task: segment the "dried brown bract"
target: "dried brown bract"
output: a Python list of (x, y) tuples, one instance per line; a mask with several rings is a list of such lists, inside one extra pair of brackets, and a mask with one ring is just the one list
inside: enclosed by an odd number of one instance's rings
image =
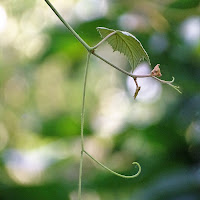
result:
[(157, 64), (151, 72), (152, 77), (153, 76), (157, 76), (158, 77), (162, 76), (159, 66), (161, 65), (159, 64)]

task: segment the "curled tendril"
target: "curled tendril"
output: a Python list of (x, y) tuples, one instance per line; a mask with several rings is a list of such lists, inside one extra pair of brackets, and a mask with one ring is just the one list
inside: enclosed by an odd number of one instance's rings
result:
[(173, 83), (175, 79), (173, 76), (171, 81), (169, 81), (169, 83)]
[(151, 77), (161, 82), (162, 83), (167, 84), (176, 90), (180, 93), (183, 93), (179, 90), (179, 86), (176, 86), (172, 84), (174, 82), (175, 78), (173, 76), (171, 81), (166, 81), (158, 78), (154, 76)]
[(104, 165), (100, 162), (98, 161), (87, 152), (84, 150), (84, 153), (94, 161), (102, 167), (115, 175), (120, 177), (128, 179), (137, 177), (141, 172), (141, 167), (139, 163), (138, 162), (134, 162), (131, 164), (136, 165), (137, 165), (138, 169), (138, 172), (136, 174), (132, 175), (126, 175), (120, 174), (112, 170)]

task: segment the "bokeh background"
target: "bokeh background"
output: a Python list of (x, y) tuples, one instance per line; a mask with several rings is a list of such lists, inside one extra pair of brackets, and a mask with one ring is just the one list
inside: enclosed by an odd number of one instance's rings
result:
[[(134, 82), (126, 76), (94, 57), (91, 58), (88, 81), (85, 126), (85, 147), (95, 158), (118, 172), (129, 175), (137, 172), (137, 167), (130, 165), (134, 161), (138, 161), (142, 167), (142, 174), (135, 179), (127, 180), (112, 175), (84, 156), (83, 183), (83, 200), (200, 200), (200, 13), (199, 0), (142, 0), (138, 1), (134, 0), (51, 0), (53, 4), (62, 15), (89, 45), (93, 46), (101, 40), (95, 28), (99, 26), (128, 31), (135, 35), (142, 43), (150, 57), (152, 66), (142, 63), (137, 67), (135, 74), (148, 74), (157, 63), (161, 64), (162, 79), (169, 80), (175, 77), (175, 85), (181, 86), (182, 96), (172, 88), (149, 78), (138, 80), (142, 87), (137, 99), (133, 100), (134, 90)], [(61, 23), (43, 0), (0, 0), (0, 200), (7, 200), (76, 200), (77, 196), (80, 150), (80, 117), (83, 83), (83, 77), (86, 60), (86, 51)], [(111, 47), (105, 43), (96, 51), (101, 55), (118, 66), (130, 71), (131, 69), (125, 57), (117, 52), (113, 53)]]

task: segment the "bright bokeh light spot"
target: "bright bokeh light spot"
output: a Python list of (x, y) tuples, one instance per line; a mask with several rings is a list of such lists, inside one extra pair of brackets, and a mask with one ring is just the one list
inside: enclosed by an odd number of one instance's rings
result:
[(147, 127), (153, 124), (158, 122), (162, 117), (165, 112), (165, 107), (161, 106), (163, 105), (159, 103), (158, 102), (153, 104), (150, 102), (146, 103), (138, 101), (135, 103), (133, 103), (129, 109), (129, 111), (127, 114), (127, 121), (132, 125), (133, 125), (138, 128), (142, 129)]
[(17, 20), (14, 18), (9, 17), (5, 33), (6, 35), (6, 40), (1, 40), (1, 42), (2, 42), (6, 45), (4, 46), (10, 45), (14, 45), (14, 43), (19, 33), (19, 28)]
[[(89, 137), (84, 140), (85, 144), (86, 147), (87, 145), (87, 150), (88, 152), (92, 152), (92, 154), (97, 160), (101, 161), (105, 160), (104, 159), (109, 153), (113, 146), (113, 142), (107, 138), (105, 139), (101, 138), (101, 139), (97, 136), (98, 137), (93, 136), (91, 137)], [(87, 167), (87, 164), (86, 165)]]
[(103, 0), (102, 1), (96, 0), (80, 0), (77, 4), (75, 8), (76, 13), (77, 15), (80, 19), (85, 21), (94, 19), (102, 17), (105, 15), (108, 9), (107, 1)]
[(47, 35), (43, 35), (41, 34), (35, 37), (26, 45), (25, 50), (25, 54), (30, 58), (34, 58), (38, 56), (43, 53), (44, 50), (45, 52), (45, 49), (48, 45), (49, 40), (50, 40)]
[(16, 150), (13, 149), (8, 151), (4, 154), (5, 164), (6, 162), (6, 167), (10, 176), (17, 182), (25, 184), (27, 184), (33, 181), (34, 180), (39, 178), (40, 174), (43, 170), (46, 164), (46, 160), (41, 160), (41, 156), (38, 154), (31, 152), (24, 152)]
[(94, 127), (96, 133), (100, 135), (105, 137), (110, 136), (113, 134), (117, 134), (121, 129), (124, 125), (124, 121), (126, 118), (126, 114), (128, 110), (129, 102), (128, 97), (127, 97), (125, 92), (119, 89), (109, 89), (111, 90), (107, 90), (104, 94), (102, 94), (100, 106), (96, 116), (93, 121), (93, 129)]
[(73, 148), (68, 146), (66, 146), (66, 144), (60, 140), (59, 140), (57, 141), (56, 141), (32, 150), (23, 151), (16, 149), (8, 149), (8, 150), (4, 152), (3, 157), (4, 162), (8, 173), (11, 178), (16, 182), (20, 184), (36, 184), (40, 182), (42, 177), (41, 176), (45, 169), (60, 160), (73, 155), (72, 152)]
[(146, 18), (144, 16), (136, 14), (125, 14), (121, 16), (120, 16), (119, 20), (119, 24), (122, 29), (125, 30), (131, 31), (134, 30), (143, 30), (147, 28), (148, 26), (148, 22)]
[[(138, 95), (137, 98), (138, 101), (151, 103), (156, 101), (160, 98), (162, 90), (161, 84), (157, 81), (151, 78), (138, 78), (137, 81), (139, 86), (141, 86), (141, 90), (140, 90)], [(151, 71), (150, 68), (147, 63), (142, 63), (135, 69), (133, 74), (137, 75), (141, 75), (150, 74)], [(135, 92), (136, 86), (134, 82), (133, 78), (129, 77), (127, 79), (127, 84), (128, 90), (131, 96), (133, 96)]]
[(7, 23), (7, 15), (5, 10), (0, 4), (0, 32), (4, 31), (5, 28)]
[(200, 41), (200, 17), (193, 17), (186, 19), (182, 24), (180, 28), (180, 34), (181, 34), (183, 38), (186, 42), (187, 43), (191, 45), (195, 45), (199, 43)]

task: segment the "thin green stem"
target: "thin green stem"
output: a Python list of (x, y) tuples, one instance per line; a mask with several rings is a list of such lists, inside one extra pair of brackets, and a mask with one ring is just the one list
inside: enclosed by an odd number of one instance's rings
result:
[(91, 54), (92, 53), (88, 53), (87, 58), (85, 71), (84, 80), (83, 90), (82, 103), (81, 118), (81, 146), (83, 151), (84, 149), (84, 133), (83, 135), (84, 129), (84, 125), (85, 109), (85, 103), (86, 95), (87, 79), (89, 64), (89, 62)]
[(91, 47), (77, 34), (74, 30), (63, 18), (55, 8), (49, 1), (50, 0), (45, 0), (45, 1), (57, 16), (63, 23), (67, 28), (79, 41), (87, 50), (88, 51), (90, 52), (92, 49), (92, 47)]
[(104, 38), (96, 45), (91, 49), (96, 49), (98, 47), (105, 41), (110, 37), (115, 34), (116, 34), (117, 31), (115, 31), (111, 33)]
[(115, 65), (111, 63), (99, 55), (94, 52), (92, 52), (92, 54), (103, 61), (109, 65), (113, 67), (119, 71), (133, 78), (133, 79), (140, 78), (146, 78), (150, 77), (153, 78), (158, 81), (162, 83), (167, 84), (176, 90), (180, 93), (182, 92), (179, 89), (179, 87), (172, 84), (174, 81), (174, 76), (172, 80), (173, 81), (167, 81), (160, 79), (155, 76), (151, 75), (153, 74), (139, 75), (134, 75), (119, 67), (118, 67)]
[(105, 169), (112, 173), (113, 174), (120, 177), (128, 179), (137, 177), (141, 172), (141, 167), (139, 163), (138, 162), (134, 162), (131, 164), (136, 165), (138, 166), (138, 172), (136, 174), (132, 175), (128, 176), (130, 175), (123, 175), (116, 172), (105, 166), (105, 165), (98, 161), (86, 151), (84, 149), (84, 153), (94, 161)]
[(83, 151), (81, 151), (80, 163), (79, 174), (79, 183), (78, 196), (78, 200), (81, 200), (81, 196), (82, 184), (82, 175), (83, 161)]
[(83, 94), (82, 98), (82, 102), (81, 119), (81, 156), (80, 161), (79, 178), (79, 185), (78, 196), (78, 200), (81, 200), (81, 196), (82, 182), (82, 174), (83, 160), (84, 144), (84, 125), (85, 109), (85, 105), (86, 91), (87, 83), (87, 79), (89, 64), (90, 57), (91, 53), (88, 53), (86, 65), (84, 79)]
[(113, 67), (123, 73), (134, 78), (135, 78), (135, 76), (128, 72), (124, 70), (123, 69), (116, 66), (105, 59), (99, 55), (94, 52), (93, 55), (95, 55), (95, 56), (103, 61), (109, 65)]
[(164, 81), (155, 77), (150, 74), (144, 75), (134, 75), (124, 70), (123, 69), (116, 66), (100, 56), (93, 51), (106, 40), (110, 37), (116, 33), (116, 31), (108, 35), (96, 45), (94, 47), (90, 47), (74, 30), (63, 18), (58, 12), (55, 8), (49, 1), (50, 0), (45, 0), (45, 1), (57, 16), (63, 23), (67, 28), (79, 41), (86, 49), (86, 50), (94, 55), (108, 64), (116, 69), (129, 76), (133, 78), (142, 78), (151, 77), (163, 83), (165, 83), (169, 85), (179, 92), (180, 93), (181, 93), (179, 89), (178, 89), (179, 87), (173, 85), (169, 82), (168, 81)]
[(118, 67), (115, 65), (111, 63), (99, 55), (94, 52), (93, 55), (97, 57), (109, 65), (113, 67), (119, 71), (133, 78), (143, 78), (152, 77), (152, 75), (151, 74), (143, 75), (134, 75), (131, 73), (130, 73), (123, 69), (119, 67)]

